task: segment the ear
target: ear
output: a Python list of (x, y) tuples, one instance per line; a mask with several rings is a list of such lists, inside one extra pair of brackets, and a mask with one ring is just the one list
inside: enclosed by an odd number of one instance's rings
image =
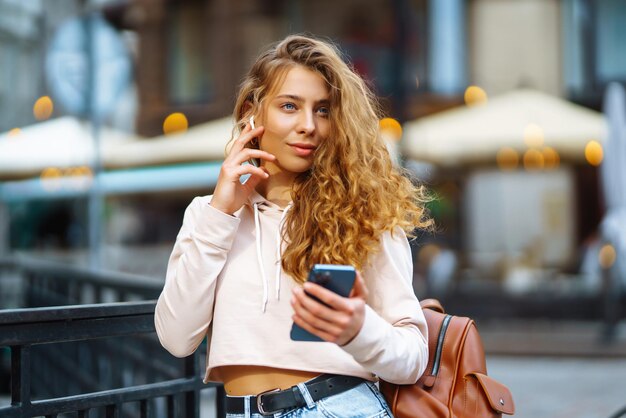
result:
[(255, 125), (258, 126), (262, 125), (262, 123), (264, 116), (263, 106), (257, 104), (256, 107), (250, 100), (246, 100), (243, 105), (242, 110), (242, 121), (248, 122), (251, 116), (254, 116)]
[(247, 121), (253, 114), (253, 107), (252, 103), (248, 100), (247, 99), (244, 103), (242, 110), (243, 119)]

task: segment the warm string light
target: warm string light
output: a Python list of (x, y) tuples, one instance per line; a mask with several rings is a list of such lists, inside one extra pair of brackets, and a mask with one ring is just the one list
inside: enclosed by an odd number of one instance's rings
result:
[(524, 128), (523, 141), (527, 148), (525, 151), (519, 151), (510, 147), (504, 147), (499, 150), (496, 155), (496, 160), (499, 168), (504, 171), (509, 171), (517, 169), (520, 165), (528, 171), (551, 170), (558, 168), (560, 164), (560, 156), (556, 150), (549, 146), (544, 146), (545, 141), (543, 129), (538, 125), (534, 123), (530, 123)]
[(603, 150), (602, 146), (599, 142), (595, 140), (590, 140), (587, 144), (584, 151), (586, 161), (593, 166), (599, 166), (603, 159)]
[(527, 150), (524, 154), (523, 159), (524, 168), (529, 171), (535, 171), (540, 170), (544, 168), (544, 158), (542, 152), (536, 149), (532, 148)]
[(509, 171), (514, 170), (518, 167), (520, 158), (518, 153), (515, 149), (508, 147), (502, 147), (498, 152), (496, 158), (498, 166), (501, 170), (505, 171)]
[(186, 132), (188, 129), (188, 121), (185, 115), (179, 112), (175, 112), (167, 116), (163, 123), (163, 131), (165, 135), (167, 135)]
[(527, 146), (531, 148), (535, 148), (540, 147), (544, 145), (544, 135), (543, 130), (538, 124), (531, 123), (526, 126), (524, 130), (524, 141)]
[(9, 131), (8, 132), (8, 137), (11, 138), (16, 138), (20, 136), (22, 132), (20, 128), (14, 128)]
[(392, 118), (384, 118), (379, 121), (379, 128), (380, 132), (390, 139), (397, 142), (401, 139), (403, 132), (401, 125), (398, 121)]
[(600, 266), (604, 269), (609, 269), (615, 263), (616, 259), (616, 251), (613, 246), (609, 244), (604, 244), (600, 249), (598, 255), (598, 259)]
[(487, 103), (488, 99), (486, 92), (481, 88), (477, 86), (473, 85), (466, 88), (464, 95), (464, 100), (467, 106), (474, 106), (481, 105)]
[(35, 118), (40, 121), (46, 120), (50, 118), (54, 110), (54, 106), (53, 102), (49, 96), (43, 96), (37, 99), (33, 107), (33, 114)]
[(62, 188), (67, 188), (75, 190), (84, 190), (88, 189), (92, 182), (93, 178), (92, 170), (86, 166), (62, 168), (50, 167), (43, 169), (39, 178), (44, 189), (51, 192), (59, 190)]
[(560, 157), (557, 151), (550, 147), (543, 147), (543, 153), (544, 167), (546, 170), (550, 170), (558, 168), (560, 164)]

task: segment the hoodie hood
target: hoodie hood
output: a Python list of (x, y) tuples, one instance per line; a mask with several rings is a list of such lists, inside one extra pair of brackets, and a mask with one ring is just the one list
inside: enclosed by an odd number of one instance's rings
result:
[(280, 209), (280, 207), (274, 203), (271, 202), (264, 197), (255, 190), (254, 189), (250, 195), (249, 194), (248, 201), (244, 204), (251, 207), (253, 207), (254, 204), (258, 204), (265, 207), (273, 207), (279, 209)]

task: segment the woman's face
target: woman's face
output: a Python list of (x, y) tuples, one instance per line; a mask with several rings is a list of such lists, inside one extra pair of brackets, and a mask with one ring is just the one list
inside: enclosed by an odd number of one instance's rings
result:
[(280, 173), (297, 175), (311, 168), (314, 158), (315, 150), (322, 141), (326, 140), (330, 132), (329, 99), (329, 90), (323, 78), (317, 73), (302, 66), (296, 66), (288, 70), (281, 84), (270, 93), (265, 102), (262, 123), (265, 129), (259, 143), (259, 148), (272, 154), (277, 158), (274, 162), (263, 161), (262, 165), (269, 171), (270, 175)]

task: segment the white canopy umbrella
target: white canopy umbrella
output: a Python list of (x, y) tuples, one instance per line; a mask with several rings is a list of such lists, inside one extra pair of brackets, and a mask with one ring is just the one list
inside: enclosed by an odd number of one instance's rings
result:
[(183, 133), (173, 134), (147, 139), (139, 139), (117, 144), (104, 148), (103, 157), (106, 167), (113, 168), (168, 164), (186, 162), (211, 161), (219, 161), (224, 159), (226, 146), (230, 139), (234, 125), (232, 117), (225, 117), (192, 127)]
[[(165, 191), (213, 187), (217, 179), (221, 163), (234, 126), (231, 118), (227, 117), (196, 126), (183, 133), (147, 139), (105, 128), (101, 132), (101, 152), (102, 164), (107, 170), (101, 174), (102, 193), (117, 194), (151, 191)], [(27, 127), (19, 131), (0, 135), (0, 200), (55, 199), (85, 194), (90, 179), (75, 176), (86, 174), (81, 170), (72, 170), (70, 177), (61, 170), (90, 165), (93, 157), (93, 144), (89, 123), (70, 117), (62, 117)], [(51, 167), (64, 173), (61, 178), (52, 178), (43, 183), (39, 178)]]
[(451, 166), (476, 162), (495, 161), (498, 151), (505, 147), (510, 147), (522, 152), (529, 147), (525, 142), (525, 134), (531, 126), (542, 135), (544, 146), (552, 147), (563, 159), (584, 160), (584, 148), (590, 140), (602, 141), (606, 134), (606, 124), (602, 114), (541, 92), (526, 89), (513, 91), (491, 99), (485, 104), (459, 107), (406, 123), (404, 129), (403, 152), (409, 158), (433, 163), (442, 166)]
[[(19, 130), (0, 134), (0, 179), (15, 178), (25, 178), (39, 175), (43, 170), (50, 167), (61, 168), (91, 165), (93, 156), (93, 142), (90, 124), (73, 117), (65, 116), (25, 127)], [(133, 135), (105, 128), (101, 128), (101, 141), (102, 147), (115, 147), (127, 141), (131, 141), (137, 137)]]
[[(0, 179), (27, 178), (37, 176), (46, 168), (64, 168), (91, 165), (93, 154), (93, 144), (90, 124), (70, 116), (53, 119), (23, 128), (18, 131), (0, 134)], [(224, 159), (226, 145), (231, 137), (233, 125), (232, 118), (226, 117), (195, 126), (184, 133), (175, 134), (153, 138), (141, 138), (134, 135), (102, 127), (100, 136), (102, 166), (111, 169), (205, 161), (220, 161)]]

